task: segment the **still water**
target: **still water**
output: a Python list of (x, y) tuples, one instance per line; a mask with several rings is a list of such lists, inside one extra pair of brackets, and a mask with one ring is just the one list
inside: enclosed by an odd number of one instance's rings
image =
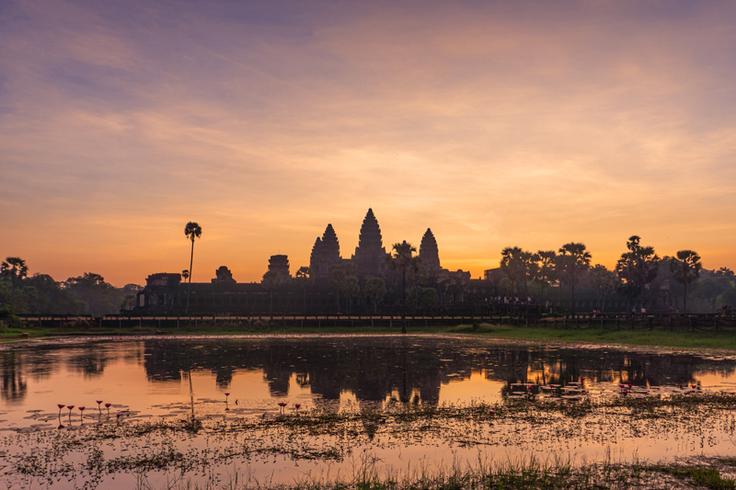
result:
[[(458, 406), (519, 403), (546, 398), (567, 403), (624, 396), (665, 397), (683, 393), (736, 392), (736, 358), (678, 353), (631, 352), (602, 348), (554, 348), (491, 342), (474, 338), (418, 336), (296, 336), (284, 337), (85, 339), (39, 342), (0, 347), (0, 436), (0, 456), (17, 456), (37, 444), (39, 454), (48, 449), (49, 436), (95, 430), (107, 424), (186, 419), (194, 408), (198, 417), (219, 421), (241, 417), (263, 420), (282, 414), (295, 417), (312, 409), (341, 412), (389, 409), (393, 406)], [(582, 418), (553, 417), (541, 428), (525, 420), (504, 420), (482, 427), (455, 422), (441, 433), (433, 429), (408, 438), (374, 429), (367, 435), (317, 434), (321, 447), (337, 447), (341, 456), (324, 459), (270, 451), (276, 456), (230, 457), (207, 468), (222, 475), (242, 470), (262, 482), (294, 481), (305, 474), (345, 471), (366, 453), (394, 472), (419, 463), (431, 466), (480, 456), (503, 459), (541, 455), (589, 461), (604, 458), (662, 460), (701, 455), (721, 455), (734, 453), (733, 416), (713, 411), (677, 423), (672, 420), (634, 420), (608, 413)], [(236, 439), (206, 432), (165, 442), (186, 453), (193, 448), (230, 448)], [(10, 487), (45, 483), (41, 476), (18, 475), (17, 466), (7, 461), (0, 479)], [(107, 470), (89, 485), (126, 488), (133, 484), (125, 471)], [(170, 483), (172, 468), (145, 468), (137, 476), (156, 486)], [(90, 482), (88, 476), (67, 473), (53, 484), (72, 487)], [(117, 442), (99, 450), (106, 455), (137, 450)], [(249, 437), (263, 441), (285, 436), (256, 428)], [(179, 469), (173, 472), (194, 480), (205, 478)], [(161, 440), (145, 440), (146, 448), (162, 444)], [(67, 458), (84, 463), (82, 453)]]

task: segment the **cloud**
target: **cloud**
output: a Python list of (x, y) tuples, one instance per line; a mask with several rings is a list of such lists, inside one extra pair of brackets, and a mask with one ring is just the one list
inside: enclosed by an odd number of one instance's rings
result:
[[(736, 265), (734, 228), (727, 224), (736, 209), (733, 161), (736, 133), (732, 88), (735, 8), (729, 3), (561, 2), (554, 7), (532, 3), (342, 4), (311, 2), (309, 7), (291, 4), (163, 3), (14, 2), (0, 12), (0, 166), (7, 189), (0, 201), (11, 234), (0, 252), (24, 255), (35, 268), (63, 276), (94, 268), (119, 283), (139, 281), (153, 268), (179, 271), (186, 249), (178, 240), (182, 222), (196, 218), (206, 227), (200, 254), (202, 280), (224, 262), (242, 279), (259, 279), (270, 253), (288, 253), (294, 267), (307, 262), (311, 243), (329, 221), (336, 225), (344, 255), (354, 249), (361, 218), (369, 205), (377, 211), (387, 244), (405, 238), (417, 242), (428, 225), (437, 234), (443, 261), (478, 273), (496, 263), (501, 247), (554, 248), (569, 240), (585, 241), (598, 260), (611, 264), (629, 234), (637, 232), (668, 254), (677, 248), (694, 248), (715, 265)], [(80, 239), (91, 251), (78, 258)], [(40, 242), (41, 230), (56, 239)]]

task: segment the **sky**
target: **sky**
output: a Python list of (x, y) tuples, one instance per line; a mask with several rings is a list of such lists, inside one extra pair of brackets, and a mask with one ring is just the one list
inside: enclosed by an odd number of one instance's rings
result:
[(194, 281), (209, 281), (218, 265), (227, 265), (239, 281), (260, 280), (271, 254), (289, 254), (292, 272), (308, 263), (311, 246), (329, 222), (336, 228), (343, 258), (353, 255), (363, 215), (372, 206), (381, 226), (385, 245), (406, 239), (417, 246), (426, 227), (433, 228), (444, 268), (470, 270), (475, 278), (498, 264), (503, 246), (553, 250), (570, 241), (585, 242), (595, 261), (612, 267), (633, 233), (664, 256), (682, 249), (697, 249), (707, 268), (736, 267), (736, 2), (727, 1), (386, 1), (27, 1), (0, 1), (0, 255), (25, 257), (32, 272), (46, 272), (59, 280), (93, 270), (114, 284), (143, 283), (148, 273), (180, 271), (188, 266), (189, 244), (182, 233), (187, 220), (199, 221), (204, 231), (195, 248)]

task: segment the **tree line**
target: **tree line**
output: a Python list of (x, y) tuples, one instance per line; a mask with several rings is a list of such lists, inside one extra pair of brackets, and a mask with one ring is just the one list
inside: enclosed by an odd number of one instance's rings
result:
[[(736, 308), (736, 277), (733, 271), (725, 267), (717, 270), (704, 270), (700, 255), (695, 251), (686, 249), (660, 257), (652, 246), (642, 244), (640, 236), (631, 236), (626, 243), (626, 248), (612, 270), (601, 264), (592, 264), (592, 254), (583, 243), (574, 242), (566, 243), (556, 250), (529, 251), (517, 246), (503, 248), (499, 268), (488, 271), (484, 280), (470, 280), (469, 274), (458, 271), (428, 271), (415, 254), (416, 248), (405, 241), (394, 244), (388, 257), (387, 272), (384, 277), (370, 277), (360, 280), (350, 266), (343, 264), (332, 268), (328, 285), (336, 298), (338, 311), (349, 313), (356, 312), (402, 311), (431, 313), (445, 311), (463, 305), (465, 310), (471, 302), (475, 309), (505, 304), (542, 306), (545, 312), (575, 315), (579, 312), (688, 313), (714, 313)], [(303, 267), (297, 271), (294, 282), (301, 282), (306, 290), (309, 280), (309, 268)], [(264, 276), (264, 285), (273, 279)], [(292, 283), (288, 277), (281, 284)]]
[(87, 272), (79, 276), (74, 276), (62, 281), (57, 281), (47, 274), (40, 273), (29, 275), (29, 269), (25, 260), (19, 257), (7, 257), (0, 265), (0, 317), (20, 313), (63, 314), (81, 314), (100, 315), (119, 312), (126, 302), (131, 300), (139, 289), (136, 285), (127, 285), (122, 288), (118, 288), (105, 281), (104, 277), (97, 273)]
[[(330, 273), (330, 286), (336, 297), (338, 311), (353, 312), (358, 301), (365, 310), (367, 305), (376, 314), (380, 305), (399, 305), (403, 314), (409, 310), (426, 312), (468, 301), (482, 303), (508, 301), (511, 296), (515, 302), (545, 304), (548, 310), (564, 311), (575, 316), (582, 296), (585, 309), (603, 312), (609, 310), (642, 313), (653, 309), (658, 311), (688, 313), (688, 300), (694, 298), (697, 312), (714, 312), (736, 307), (736, 278), (733, 271), (724, 267), (714, 271), (704, 270), (699, 253), (688, 249), (679, 250), (672, 256), (659, 257), (652, 246), (642, 245), (640, 236), (633, 235), (626, 241), (626, 251), (622, 253), (613, 271), (600, 264), (592, 265), (592, 255), (583, 243), (569, 242), (554, 250), (527, 251), (517, 246), (504, 248), (501, 253), (500, 276), (485, 277), (496, 297), (488, 298), (488, 288), (473, 288), (468, 274), (458, 271), (434, 271), (423, 268), (415, 246), (405, 241), (393, 244), (388, 259), (389, 274), (384, 277), (368, 277), (361, 282), (348, 265), (335, 266)], [(198, 223), (189, 221), (183, 233), (191, 241), (190, 268), (181, 272), (190, 283), (195, 239), (201, 237), (202, 229)], [(269, 271), (264, 277), (263, 284), (270, 289), (292, 282), (290, 277), (273, 277)], [(302, 283), (305, 292), (310, 275), (309, 267), (300, 267), (294, 279)]]
[[(652, 246), (644, 245), (639, 236), (631, 236), (626, 243), (626, 248), (612, 270), (600, 264), (592, 265), (592, 256), (583, 243), (570, 242), (555, 250), (528, 251), (517, 246), (504, 248), (501, 253), (500, 268), (488, 271), (485, 280), (470, 280), (470, 275), (461, 271), (433, 270), (424, 268), (413, 245), (405, 241), (394, 244), (388, 257), (387, 271), (384, 277), (358, 278), (348, 263), (332, 268), (327, 285), (335, 300), (336, 311), (347, 313), (412, 312), (437, 313), (457, 308), (483, 308), (501, 303), (542, 304), (547, 311), (575, 315), (578, 311), (623, 312), (717, 312), (736, 307), (736, 277), (731, 269), (704, 270), (699, 253), (686, 249), (660, 258)], [(90, 272), (58, 282), (46, 274), (29, 275), (27, 263), (20, 257), (8, 257), (0, 265), (0, 316), (13, 313), (80, 314), (100, 315), (119, 312), (122, 308), (129, 307), (140, 287), (132, 284), (116, 289), (99, 274)], [(293, 278), (264, 276), (264, 287), (270, 290), (299, 287), (303, 290), (306, 303), (308, 289), (314, 287), (308, 267), (301, 267)], [(195, 240), (201, 236), (203, 230), (196, 222), (188, 222), (184, 233), (190, 244), (190, 266), (181, 273), (190, 284)]]
[(570, 242), (555, 250), (526, 251), (518, 247), (506, 247), (502, 252), (497, 284), (500, 294), (526, 298), (558, 307), (574, 315), (582, 297), (587, 308), (602, 311), (614, 309), (620, 311), (622, 303), (626, 310), (639, 313), (651, 310), (686, 313), (693, 311), (714, 312), (736, 306), (736, 278), (733, 271), (725, 267), (717, 270), (707, 270), (703, 268), (700, 255), (695, 251), (686, 249), (677, 251), (674, 255), (659, 258), (653, 246), (643, 245), (640, 236), (630, 236), (626, 244), (626, 251), (622, 253), (612, 271), (602, 265), (591, 265), (592, 256), (583, 243)]

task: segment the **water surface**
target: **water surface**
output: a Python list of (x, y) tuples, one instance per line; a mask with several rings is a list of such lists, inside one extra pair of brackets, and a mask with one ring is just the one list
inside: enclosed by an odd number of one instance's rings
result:
[[(391, 407), (464, 406), (481, 403), (524, 403), (543, 399), (558, 400), (564, 386), (581, 395), (559, 403), (576, 403), (579, 396), (593, 399), (624, 396), (665, 397), (681, 393), (736, 392), (736, 360), (729, 357), (633, 352), (602, 348), (553, 348), (492, 342), (474, 338), (406, 336), (359, 336), (305, 337), (87, 339), (29, 343), (0, 349), (0, 434), (6, 433), (3, 454), (18, 453), (21, 435), (91, 430), (98, 424), (186, 418), (191, 412), (190, 388), (197, 417), (270, 417), (283, 413), (292, 417), (311, 409), (343, 411), (387, 410)], [(552, 454), (595, 461), (604, 457), (663, 459), (734, 452), (732, 419), (715, 412), (709, 429), (678, 425), (659, 420), (636, 427), (621, 427), (621, 419), (602, 414), (585, 422), (562, 418), (540, 428), (517, 419), (485, 427), (447, 427), (447, 433), (429, 432), (405, 440), (366, 429), (367, 437), (348, 441), (356, 446), (347, 450), (351, 458), (366, 452), (397, 469), (420, 461), (427, 465), (446, 464), (453, 460), (483, 456), (502, 458)], [(219, 469), (223, 473), (248, 467), (248, 472), (262, 479), (292, 479), (306, 472), (348, 467), (345, 457), (328, 462), (281, 456), (270, 458), (233, 458)], [(179, 448), (233, 445), (233, 440), (201, 435), (176, 441)], [(155, 484), (165, 484), (166, 470), (148, 475)], [(131, 484), (120, 474), (116, 480), (102, 479), (106, 486)], [(323, 444), (342, 444), (339, 434)], [(10, 484), (29, 483), (8, 477)], [(556, 388), (542, 393), (539, 386)], [(472, 430), (479, 434), (463, 439)], [(263, 433), (263, 440), (276, 435)]]

